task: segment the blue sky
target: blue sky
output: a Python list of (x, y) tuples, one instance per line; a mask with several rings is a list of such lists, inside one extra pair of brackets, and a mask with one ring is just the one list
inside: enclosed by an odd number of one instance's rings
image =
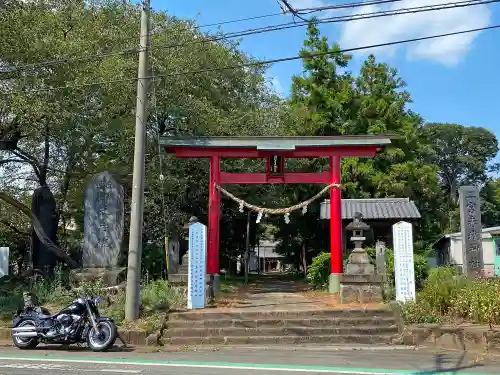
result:
[[(475, 34), (468, 34), (372, 51), (379, 59), (397, 68), (401, 76), (407, 83), (414, 102), (411, 107), (428, 121), (457, 123), (465, 125), (485, 127), (495, 132), (500, 139), (500, 35), (500, 28)], [(339, 42), (345, 48), (483, 27), (500, 23), (500, 4), (492, 4), (382, 18), (322, 26), (322, 31), (330, 40)], [(280, 12), (276, 0), (235, 1), (231, 0), (151, 0), (153, 8), (167, 10), (170, 14), (183, 18), (196, 19), (199, 25)], [(259, 59), (271, 59), (296, 55), (301, 47), (305, 34), (305, 28), (292, 29), (243, 37), (241, 45), (242, 50)], [(301, 72), (301, 61), (274, 64), (268, 72), (269, 79), (274, 82), (276, 89), (285, 95), (289, 92), (291, 75)], [(229, 32), (287, 22), (291, 20), (287, 15), (225, 25), (222, 30)], [(290, 0), (296, 8), (302, 8), (346, 3), (354, 0)], [(449, 2), (448, 0), (403, 0), (383, 8), (394, 9)], [(356, 72), (369, 50), (363, 55), (355, 55), (349, 70)], [(373, 6), (354, 9), (355, 13), (368, 13), (382, 9)], [(318, 13), (317, 17), (328, 17), (336, 14), (330, 13)]]

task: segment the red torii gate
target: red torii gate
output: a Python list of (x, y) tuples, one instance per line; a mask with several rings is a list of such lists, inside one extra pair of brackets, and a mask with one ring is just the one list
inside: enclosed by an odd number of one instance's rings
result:
[[(163, 136), (160, 142), (167, 152), (174, 153), (179, 158), (210, 158), (210, 174), (208, 224), (207, 273), (217, 278), (219, 273), (219, 232), (220, 210), (220, 192), (216, 186), (227, 184), (297, 184), (301, 183), (318, 184), (341, 184), (341, 157), (374, 157), (381, 148), (391, 143), (388, 136), (344, 136), (314, 137), (176, 137)], [(339, 293), (343, 262), (342, 250), (341, 189), (331, 185), (330, 190), (330, 235), (331, 269), (329, 288), (331, 293)], [(267, 160), (265, 173), (228, 173), (220, 170), (221, 158), (263, 158)], [(285, 158), (329, 158), (330, 167), (328, 171), (316, 173), (287, 172)]]

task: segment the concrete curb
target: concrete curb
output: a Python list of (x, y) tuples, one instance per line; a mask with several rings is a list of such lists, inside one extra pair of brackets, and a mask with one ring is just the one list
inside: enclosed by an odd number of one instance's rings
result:
[(0, 328), (0, 341), (4, 341), (11, 340), (11, 330), (8, 328)]
[[(119, 339), (127, 345), (140, 346), (153, 345), (157, 344), (157, 340), (152, 342), (152, 335), (148, 335), (145, 331), (125, 330), (119, 328), (118, 331), (119, 335)], [(11, 330), (8, 328), (0, 328), (0, 342), (8, 342), (12, 340), (11, 335)]]

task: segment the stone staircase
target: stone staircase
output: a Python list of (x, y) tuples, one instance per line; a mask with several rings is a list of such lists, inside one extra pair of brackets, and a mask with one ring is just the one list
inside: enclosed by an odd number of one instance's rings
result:
[(399, 337), (397, 321), (392, 310), (382, 308), (378, 309), (338, 309), (309, 311), (231, 312), (197, 312), (175, 313), (169, 315), (168, 327), (163, 333), (163, 343), (174, 345), (258, 345), (319, 343), (326, 344), (390, 344)]

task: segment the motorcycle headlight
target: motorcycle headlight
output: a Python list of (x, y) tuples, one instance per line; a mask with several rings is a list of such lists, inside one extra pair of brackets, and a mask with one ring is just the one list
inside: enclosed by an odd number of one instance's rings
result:
[(102, 298), (98, 297), (94, 299), (94, 302), (96, 305), (100, 303), (101, 301), (101, 299)]

